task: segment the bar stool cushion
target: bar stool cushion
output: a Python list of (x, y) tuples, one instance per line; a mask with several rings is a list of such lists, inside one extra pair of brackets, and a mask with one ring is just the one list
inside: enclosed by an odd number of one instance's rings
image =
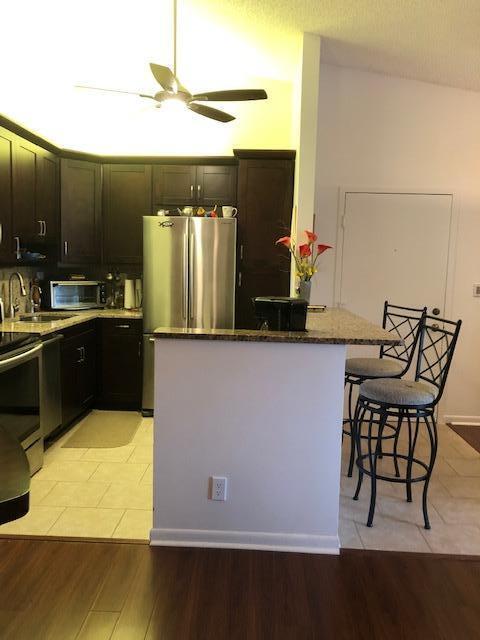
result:
[(405, 364), (395, 360), (386, 358), (372, 358), (365, 357), (361, 358), (349, 358), (346, 362), (346, 374), (348, 374), (364, 378), (384, 378), (399, 376), (403, 371)]
[(419, 406), (429, 404), (435, 400), (436, 394), (434, 388), (425, 383), (399, 379), (382, 378), (364, 381), (360, 386), (359, 395), (370, 400), (390, 405)]

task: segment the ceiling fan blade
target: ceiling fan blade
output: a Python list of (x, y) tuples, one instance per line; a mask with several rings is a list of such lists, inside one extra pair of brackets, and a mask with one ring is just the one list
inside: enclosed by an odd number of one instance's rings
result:
[(200, 101), (239, 101), (256, 100), (267, 99), (267, 93), (262, 89), (240, 89), (238, 90), (231, 90), (207, 92), (193, 95), (193, 99)]
[(235, 117), (218, 109), (214, 109), (210, 107), (191, 102), (186, 105), (189, 109), (196, 113), (218, 121), (226, 123), (235, 119)]
[(154, 99), (154, 96), (143, 94), (137, 92), (120, 90), (103, 88), (84, 85), (75, 85), (75, 88), (78, 88), (98, 91), (109, 92), (134, 95), (141, 97), (147, 98)]
[(157, 82), (161, 85), (164, 90), (170, 91), (174, 91), (176, 87), (176, 79), (171, 69), (165, 66), (159, 65), (154, 63), (150, 63), (150, 68), (153, 75)]

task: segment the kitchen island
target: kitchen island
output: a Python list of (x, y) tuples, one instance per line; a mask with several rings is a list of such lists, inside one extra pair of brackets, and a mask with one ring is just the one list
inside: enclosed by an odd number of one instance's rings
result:
[[(347, 345), (399, 344), (396, 336), (342, 309), (331, 309), (321, 313), (308, 313), (307, 332), (286, 332), (157, 328), (155, 335), (154, 513), (151, 545), (230, 547), (323, 553), (339, 553), (338, 527), (344, 375)], [(226, 501), (213, 500), (212, 476), (227, 479)]]

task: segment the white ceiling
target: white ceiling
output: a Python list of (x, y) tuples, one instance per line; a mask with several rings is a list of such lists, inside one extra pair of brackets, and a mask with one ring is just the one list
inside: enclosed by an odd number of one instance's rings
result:
[(254, 23), (260, 22), (272, 29), (290, 33), (295, 30), (317, 33), (322, 36), (322, 60), (334, 64), (375, 71), (467, 89), (480, 90), (480, 0), (194, 0), (199, 3), (209, 2), (214, 13), (240, 13), (244, 16), (255, 16)]
[(3, 3), (1, 21), (4, 27), (0, 41), (0, 112), (62, 146), (102, 153), (181, 154), (198, 153), (225, 154), (235, 146), (276, 148), (295, 146), (302, 32), (319, 33), (322, 37), (322, 61), (480, 91), (480, 0), (179, 0), (178, 76), (192, 92), (226, 88), (265, 87), (270, 99), (261, 103), (227, 103), (217, 105), (238, 117), (231, 125), (219, 125), (189, 112), (172, 121), (141, 99), (74, 89), (76, 83), (146, 92), (157, 89), (148, 69), (148, 61), (171, 64), (172, 38), (172, 0), (85, 0), (75, 3), (64, 0), (17, 0)]

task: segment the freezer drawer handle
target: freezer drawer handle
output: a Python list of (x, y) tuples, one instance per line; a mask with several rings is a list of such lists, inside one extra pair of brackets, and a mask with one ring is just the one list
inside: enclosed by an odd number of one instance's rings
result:
[(118, 324), (117, 323), (116, 328), (123, 329), (129, 329), (130, 327), (130, 325), (128, 324)]

